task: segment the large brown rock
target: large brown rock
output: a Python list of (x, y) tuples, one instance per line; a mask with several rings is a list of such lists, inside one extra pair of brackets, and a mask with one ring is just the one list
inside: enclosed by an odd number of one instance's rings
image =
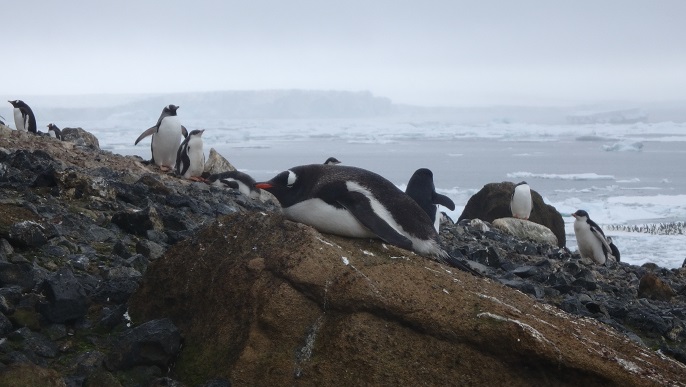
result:
[(279, 215), (252, 212), (223, 217), (191, 239), (177, 244), (149, 267), (138, 291), (131, 297), (129, 312), (135, 323), (169, 316), (180, 330), (185, 344), (171, 373), (187, 385), (197, 385), (211, 378), (229, 378), (234, 386), (447, 385), (567, 385), (650, 386), (679, 384), (683, 377), (683, 366), (631, 341), (595, 320), (573, 317), (552, 306), (540, 304), (524, 294), (484, 278), (478, 278), (376, 240), (350, 239), (321, 234), (309, 227), (285, 220)]
[[(479, 219), (491, 223), (496, 219), (500, 218), (511, 217), (510, 202), (515, 186), (513, 182), (503, 182), (499, 183), (491, 183), (487, 184), (478, 192), (469, 199), (463, 211), (458, 220), (469, 219)], [(531, 194), (533, 202), (533, 208), (529, 220), (549, 228), (554, 233), (557, 238), (557, 245), (564, 248), (566, 244), (566, 239), (564, 221), (561, 215), (553, 206), (545, 204), (541, 195), (532, 189)]]

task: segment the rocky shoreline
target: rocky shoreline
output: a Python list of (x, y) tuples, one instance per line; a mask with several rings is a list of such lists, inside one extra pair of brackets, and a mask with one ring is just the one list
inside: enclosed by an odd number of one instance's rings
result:
[[(275, 204), (258, 202), (235, 192), (158, 173), (139, 158), (99, 150), (96, 138), (83, 130), (74, 130), (66, 142), (0, 128), (0, 337), (0, 385), (111, 386), (150, 386), (154, 385), (227, 386), (240, 380), (240, 370), (208, 371), (190, 378), (183, 370), (184, 351), (193, 346), (186, 334), (190, 328), (160, 307), (138, 315), (161, 315), (151, 318), (129, 317), (128, 311), (141, 286), (150, 293), (149, 281), (165, 269), (166, 258), (188, 250), (188, 245), (216, 232), (217, 224), (279, 212)], [(563, 248), (515, 238), (484, 222), (466, 219), (442, 229), (441, 238), (453, 255), (463, 256), (490, 281), (521, 291), (531, 303), (557, 307), (573, 316), (592, 318), (612, 328), (666, 363), (661, 381), (683, 386), (686, 358), (686, 269), (665, 269), (648, 264), (641, 267), (621, 263), (608, 267), (594, 265)], [(583, 380), (598, 385), (608, 381), (600, 378)], [(298, 377), (288, 374), (292, 384), (297, 384)], [(654, 375), (645, 382), (649, 385), (657, 380)], [(190, 262), (198, 258), (191, 254), (185, 258)], [(155, 298), (165, 298), (163, 288)], [(233, 365), (242, 355), (228, 362)]]

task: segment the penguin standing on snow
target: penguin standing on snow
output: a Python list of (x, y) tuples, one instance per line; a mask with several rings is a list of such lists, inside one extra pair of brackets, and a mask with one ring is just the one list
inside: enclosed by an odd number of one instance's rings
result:
[(182, 137), (187, 137), (188, 133), (185, 127), (181, 125), (176, 112), (179, 106), (171, 104), (164, 108), (158, 120), (156, 125), (143, 132), (135, 141), (135, 145), (146, 137), (152, 135), (151, 148), (152, 158), (152, 162), (160, 167), (161, 171), (167, 171), (176, 167), (176, 158)]
[(280, 173), (269, 181), (258, 183), (254, 186), (273, 194), (281, 204), (284, 214), (287, 219), (309, 225), (322, 232), (356, 238), (378, 238), (390, 244), (428, 256), (466, 271), (475, 273), (472, 269), (448, 254), (440, 245), (437, 232), (425, 211), (410, 197), (386, 179), (375, 173), (357, 167), (319, 164), (313, 164), (294, 167)]
[(47, 125), (48, 129), (48, 135), (51, 137), (59, 139), (57, 140), (62, 140), (62, 136), (61, 131), (57, 126), (51, 123)]
[(16, 129), (19, 131), (27, 131), (36, 134), (37, 130), (36, 118), (32, 110), (26, 103), (21, 100), (14, 100), (12, 101), (8, 101), (14, 108), (14, 118)]
[(433, 224), (436, 231), (439, 232), (441, 217), (437, 210), (439, 205), (441, 205), (453, 211), (455, 210), (455, 204), (450, 198), (435, 191), (435, 186), (433, 180), (433, 175), (432, 171), (426, 168), (420, 168), (414, 172), (407, 185), (405, 192), (410, 197), (426, 212)]
[(512, 216), (516, 218), (528, 220), (530, 216), (533, 206), (530, 187), (524, 180), (516, 185), (512, 195), (510, 205)]
[[(582, 256), (589, 258), (599, 264), (604, 264), (613, 257), (612, 248), (600, 227), (593, 221), (590, 218), (585, 210), (578, 210), (572, 215), (575, 219), (574, 226), (574, 230), (577, 241), (579, 251)], [(614, 258), (618, 260), (616, 256)]]
[(202, 181), (204, 180), (200, 177), (204, 171), (205, 159), (203, 148), (202, 134), (204, 133), (204, 130), (192, 130), (181, 144), (178, 149), (176, 160), (175, 170), (177, 174), (182, 176), (187, 179), (198, 181)]

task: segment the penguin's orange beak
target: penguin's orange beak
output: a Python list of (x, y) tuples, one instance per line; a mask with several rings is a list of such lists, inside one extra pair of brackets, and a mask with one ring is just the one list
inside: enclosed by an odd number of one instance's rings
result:
[(273, 185), (267, 182), (261, 182), (255, 184), (255, 187), (261, 189), (268, 189), (273, 187)]

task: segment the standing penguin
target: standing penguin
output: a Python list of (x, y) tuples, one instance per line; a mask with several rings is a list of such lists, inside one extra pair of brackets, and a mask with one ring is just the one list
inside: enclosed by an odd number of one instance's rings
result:
[(612, 258), (612, 249), (607, 240), (602, 230), (595, 222), (591, 220), (588, 214), (585, 210), (578, 210), (572, 215), (575, 219), (574, 226), (574, 230), (579, 251), (582, 256), (589, 258), (599, 264), (605, 264), (607, 260)]
[(8, 101), (14, 108), (14, 118), (16, 129), (19, 131), (27, 131), (36, 134), (37, 130), (36, 118), (32, 110), (26, 103), (21, 100), (14, 100), (12, 101)]
[(158, 120), (156, 125), (143, 132), (135, 141), (135, 145), (146, 137), (152, 135), (151, 148), (152, 158), (152, 162), (159, 166), (162, 171), (167, 171), (176, 167), (176, 159), (180, 143), (182, 138), (188, 135), (186, 128), (180, 124), (176, 112), (179, 106), (171, 104), (164, 108)]
[(433, 224), (436, 231), (439, 231), (441, 217), (437, 210), (439, 205), (446, 207), (453, 211), (455, 210), (455, 204), (450, 198), (435, 191), (435, 186), (433, 180), (433, 175), (432, 171), (426, 168), (420, 168), (414, 172), (407, 185), (405, 192), (410, 197), (426, 212)]
[(277, 175), (269, 181), (258, 183), (254, 186), (273, 194), (281, 204), (284, 214), (287, 219), (309, 225), (322, 232), (356, 238), (378, 238), (393, 245), (416, 252), (474, 274), (478, 274), (462, 262), (448, 254), (440, 245), (437, 232), (428, 216), (414, 200), (386, 179), (375, 173), (357, 167), (320, 164), (313, 164), (294, 167)]
[(177, 154), (175, 168), (176, 173), (187, 179), (198, 181), (202, 181), (204, 180), (200, 177), (204, 171), (205, 161), (205, 157), (203, 149), (203, 145), (202, 134), (204, 133), (204, 129), (202, 130), (195, 130), (191, 131), (179, 147)]
[(516, 185), (511, 198), (510, 206), (513, 218), (516, 218), (528, 220), (530, 216), (533, 206), (530, 187), (524, 180)]
[(62, 136), (61, 131), (57, 126), (51, 123), (47, 125), (48, 129), (48, 135), (51, 137), (59, 139), (57, 140), (62, 140)]

